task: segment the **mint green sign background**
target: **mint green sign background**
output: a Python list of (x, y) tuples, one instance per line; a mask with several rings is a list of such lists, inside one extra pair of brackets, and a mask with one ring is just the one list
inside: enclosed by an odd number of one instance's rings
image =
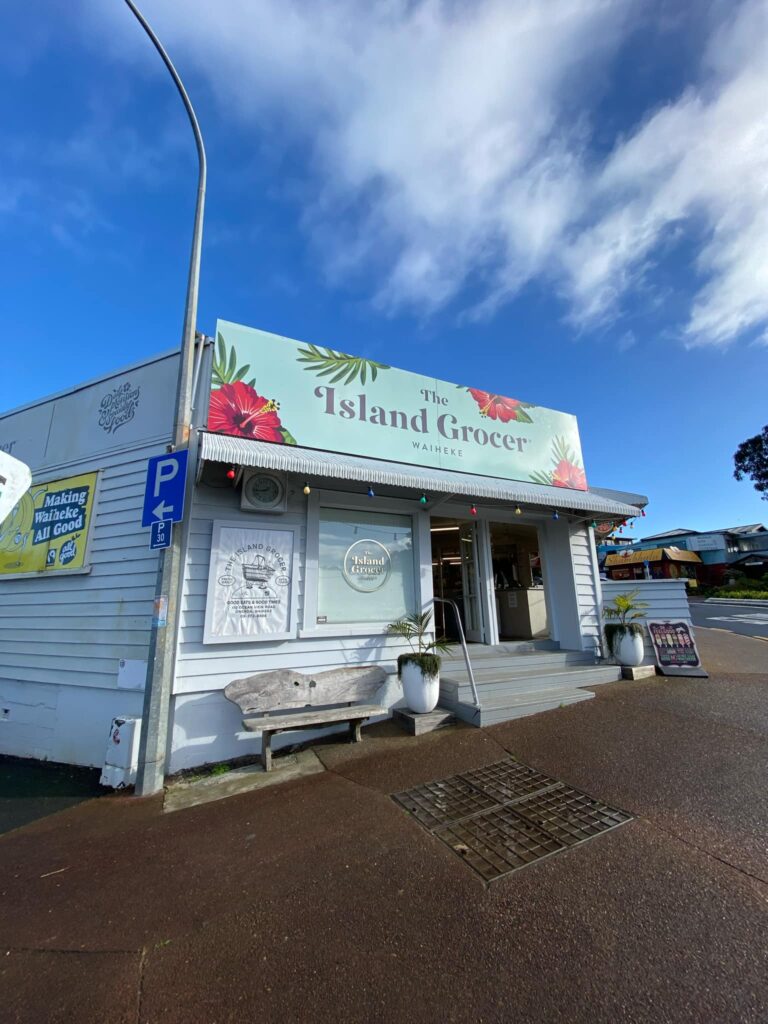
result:
[(458, 385), (391, 367), (382, 363), (219, 320), (213, 365), (208, 430), (235, 436), (503, 478), (583, 490), (587, 488), (576, 417), (464, 384)]

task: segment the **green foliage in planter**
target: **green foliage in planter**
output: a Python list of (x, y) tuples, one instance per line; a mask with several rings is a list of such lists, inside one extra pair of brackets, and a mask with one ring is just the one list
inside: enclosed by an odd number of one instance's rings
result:
[(439, 673), (441, 662), (440, 656), (432, 653), (406, 653), (398, 656), (397, 662), (398, 674), (398, 679), (402, 678), (403, 667), (408, 663), (414, 664), (418, 666), (425, 677), (434, 677)]
[(604, 631), (608, 649), (613, 657), (617, 657), (618, 646), (622, 638), (628, 634), (635, 636), (643, 636), (643, 629), (642, 625), (636, 622), (624, 623), (614, 623), (605, 624)]
[(441, 660), (438, 653), (448, 653), (453, 644), (444, 637), (428, 639), (428, 635), (431, 631), (431, 611), (409, 614), (388, 625), (387, 632), (391, 635), (400, 637), (409, 643), (412, 653), (403, 654), (398, 657), (398, 679), (401, 675), (402, 665), (408, 661), (420, 665), (425, 676), (435, 676), (439, 671)]
[(644, 618), (649, 606), (648, 602), (636, 599), (640, 591), (636, 590), (625, 594), (620, 594), (604, 606), (603, 613), (605, 618), (613, 621), (606, 623), (604, 628), (607, 645), (612, 656), (616, 657), (616, 650), (622, 637), (629, 633), (636, 636), (643, 636), (643, 626), (637, 621)]

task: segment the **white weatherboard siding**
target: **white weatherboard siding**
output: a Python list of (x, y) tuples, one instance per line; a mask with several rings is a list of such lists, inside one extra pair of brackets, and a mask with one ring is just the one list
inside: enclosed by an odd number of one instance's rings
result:
[[(304, 622), (307, 533), (307, 499), (302, 492), (303, 480), (292, 476), (288, 482), (288, 508), (286, 514), (270, 516), (240, 510), (240, 489), (199, 486), (196, 490), (190, 526), (173, 706), (173, 732), (170, 771), (260, 752), (260, 735), (242, 730), (240, 710), (223, 696), (222, 689), (234, 679), (277, 668), (295, 668), (307, 673), (346, 665), (381, 664), (391, 675), (376, 700), (390, 708), (403, 697), (395, 673), (397, 655), (407, 648), (395, 639), (362, 626), (353, 633), (343, 627), (322, 629), (314, 623)], [(299, 571), (297, 581), (297, 636), (292, 639), (213, 644), (202, 644), (213, 523), (216, 519), (248, 527), (296, 526), (299, 549)], [(274, 737), (273, 746), (290, 745), (322, 733), (315, 730)], [(322, 492), (323, 500), (354, 506), (361, 501), (360, 494)], [(421, 571), (422, 589), (428, 576), (431, 600), (431, 554), (426, 557), (428, 572)], [(310, 501), (319, 504), (320, 494), (314, 490)], [(381, 511), (394, 511), (389, 501), (381, 506)], [(334, 726), (324, 732), (343, 731), (346, 727)], [(413, 501), (406, 506), (412, 515)]]
[[(147, 459), (165, 449), (157, 445), (109, 456), (112, 464), (100, 470), (96, 503), (93, 514), (88, 575), (48, 574), (33, 578), (0, 577), (0, 750), (5, 753), (96, 766), (102, 764), (110, 721), (115, 714), (141, 714), (142, 691), (118, 689), (118, 670), (120, 659), (146, 660), (157, 574), (157, 554), (148, 550), (148, 533), (140, 524)], [(67, 466), (60, 476), (97, 470), (102, 457)]]
[(572, 528), (570, 534), (570, 544), (583, 649), (599, 648), (601, 643), (600, 630), (600, 589), (596, 566), (596, 561), (593, 557), (593, 542), (590, 529), (583, 524)]
[[(643, 623), (649, 619), (672, 620), (682, 620), (692, 626), (687, 590), (683, 580), (671, 580), (625, 581), (602, 581), (603, 600), (607, 605), (618, 595), (636, 592), (637, 600), (647, 602), (649, 606), (643, 618), (639, 621)], [(655, 655), (646, 629), (644, 643), (645, 651), (644, 664), (655, 664)]]
[(149, 531), (141, 528), (141, 512), (148, 457), (165, 452), (170, 432), (178, 356), (171, 354), (147, 362), (0, 416), (0, 444), (31, 465), (34, 483), (98, 471), (90, 528), (87, 563), (91, 571), (72, 573), (50, 572), (27, 577), (0, 576), (0, 752), (96, 767), (103, 763), (112, 716), (142, 714), (143, 690), (118, 687), (120, 660), (131, 662), (136, 677), (147, 657), (157, 573), (157, 553), (148, 551)]

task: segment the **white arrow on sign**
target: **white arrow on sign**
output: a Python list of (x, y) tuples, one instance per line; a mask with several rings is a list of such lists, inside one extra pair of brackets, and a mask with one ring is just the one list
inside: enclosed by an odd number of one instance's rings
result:
[(29, 467), (25, 464), (4, 452), (0, 451), (0, 524), (4, 521), (18, 502), (28, 490), (31, 484), (31, 473)]
[(166, 517), (166, 513), (172, 513), (175, 507), (173, 504), (167, 504), (163, 499), (153, 510), (153, 515), (157, 517), (158, 520), (164, 520)]

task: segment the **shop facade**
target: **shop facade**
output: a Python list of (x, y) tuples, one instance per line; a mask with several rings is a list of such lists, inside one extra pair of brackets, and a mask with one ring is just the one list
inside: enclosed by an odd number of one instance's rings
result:
[[(387, 625), (412, 610), (433, 611), (439, 630), (454, 636), (458, 613), (470, 646), (485, 647), (543, 642), (564, 651), (600, 653), (601, 594), (592, 525), (634, 516), (645, 499), (587, 488), (576, 419), (563, 413), (222, 322), (215, 342), (200, 346), (190, 464), (196, 483), (182, 528), (185, 566), (170, 716), (169, 771), (259, 752), (259, 736), (242, 730), (239, 710), (221, 692), (233, 679), (280, 667), (309, 672), (342, 666), (376, 664), (388, 671), (378, 702), (389, 709), (403, 698), (394, 670), (401, 642), (387, 633)], [(91, 424), (81, 453), (70, 444), (70, 461), (33, 460), (33, 487), (83, 471), (96, 473), (90, 517), (77, 539), (87, 553), (79, 574), (55, 574), (45, 568), (0, 576), (0, 602), (4, 609), (36, 607), (36, 624), (4, 628), (0, 657), (0, 696), (15, 707), (0, 730), (4, 752), (100, 765), (110, 718), (141, 712), (157, 564), (139, 520), (147, 457), (165, 450), (170, 433), (169, 397), (178, 362), (166, 356), (76, 391), (84, 410), (117, 390), (142, 382), (133, 416), (111, 432), (112, 444), (93, 449)], [(0, 419), (0, 443), (8, 443), (19, 424), (39, 420), (40, 404)], [(37, 650), (43, 631), (49, 650)], [(285, 734), (286, 744), (305, 737)], [(15, 524), (27, 536), (26, 519)]]
[(608, 579), (622, 581), (676, 579), (687, 581), (688, 585), (695, 589), (698, 582), (698, 575), (702, 562), (698, 553), (673, 546), (649, 548), (628, 548), (608, 554), (605, 560), (605, 569)]

